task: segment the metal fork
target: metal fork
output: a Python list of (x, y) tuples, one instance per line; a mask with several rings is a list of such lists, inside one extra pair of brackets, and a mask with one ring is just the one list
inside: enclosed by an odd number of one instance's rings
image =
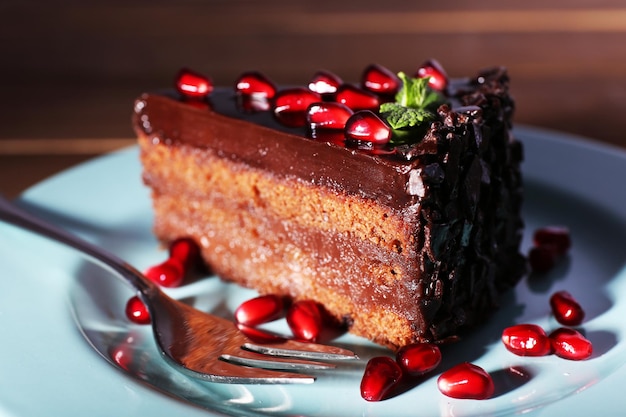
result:
[[(71, 247), (112, 271), (137, 290), (137, 294), (146, 305), (150, 314), (154, 336), (164, 358), (186, 374), (214, 382), (225, 383), (264, 384), (312, 383), (316, 377), (296, 372), (335, 368), (333, 361), (358, 359), (353, 352), (339, 347), (281, 339), (267, 343), (256, 342), (238, 330), (234, 322), (200, 311), (165, 294), (156, 284), (144, 277), (142, 273), (115, 255), (68, 232), (32, 215), (0, 195), (0, 220), (31, 231)], [(317, 361), (331, 361), (326, 363)]]

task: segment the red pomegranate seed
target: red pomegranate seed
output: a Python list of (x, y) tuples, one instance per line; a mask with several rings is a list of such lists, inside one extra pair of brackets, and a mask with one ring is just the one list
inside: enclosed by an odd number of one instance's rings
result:
[(395, 95), (399, 90), (401, 86), (401, 82), (398, 77), (398, 76), (388, 69), (378, 64), (372, 64), (367, 67), (362, 75), (361, 84), (364, 89), (380, 95)]
[(285, 337), (279, 335), (271, 332), (254, 327), (248, 326), (237, 322), (236, 326), (242, 333), (253, 341), (257, 343), (278, 343), (286, 341)]
[(371, 358), (367, 364), (360, 385), (361, 396), (367, 401), (379, 401), (385, 398), (398, 383), (402, 377), (402, 371), (399, 365), (392, 358), (384, 356)]
[(592, 343), (579, 332), (577, 330), (569, 328), (559, 328), (549, 335), (555, 354), (562, 358), (572, 360), (583, 360), (587, 359), (592, 355), (593, 351)]
[(368, 91), (363, 90), (350, 84), (342, 84), (337, 90), (335, 97), (335, 101), (346, 105), (354, 111), (363, 110), (367, 110), (378, 111), (380, 104), (380, 98), (376, 95)]
[(243, 112), (248, 113), (252, 113), (268, 111), (271, 109), (271, 102), (266, 96), (239, 94), (236, 97), (236, 104), (238, 109)]
[(133, 296), (128, 300), (125, 308), (125, 312), (128, 319), (132, 322), (138, 324), (149, 324), (151, 320), (150, 315), (147, 308), (143, 302), (137, 296)]
[(306, 113), (306, 119), (309, 126), (312, 131), (319, 129), (343, 129), (345, 126), (347, 121), (353, 113), (352, 110), (343, 104), (334, 102), (318, 102), (309, 106)]
[(322, 95), (330, 95), (334, 94), (337, 90), (339, 86), (343, 84), (343, 82), (341, 78), (335, 74), (328, 71), (322, 70), (315, 73), (312, 78), (307, 87), (312, 91), (318, 93)]
[(361, 141), (370, 142), (376, 146), (386, 145), (390, 141), (392, 134), (392, 130), (386, 122), (385, 122), (373, 112), (368, 110), (361, 110), (353, 114), (346, 123), (345, 130), (346, 137), (357, 141)]
[(250, 326), (254, 326), (278, 319), (283, 315), (284, 304), (282, 297), (273, 294), (269, 294), (256, 297), (243, 302), (235, 311), (235, 318), (238, 323)]
[(310, 137), (317, 140), (332, 143), (341, 146), (345, 146), (345, 141), (344, 128), (347, 121), (354, 112), (343, 104), (334, 102), (319, 102), (311, 105), (307, 110), (306, 116), (308, 128), (307, 132)]
[(529, 252), (528, 259), (529, 264), (532, 271), (538, 273), (544, 273), (550, 271), (556, 264), (557, 259), (557, 255), (555, 251), (550, 247), (546, 246), (537, 246), (531, 248)]
[(131, 365), (133, 361), (133, 353), (129, 346), (123, 346), (116, 347), (111, 353), (111, 358), (113, 362), (123, 369), (127, 371), (129, 370)]
[(179, 260), (175, 258), (168, 258), (167, 260), (157, 265), (151, 267), (146, 270), (144, 274), (147, 278), (160, 285), (166, 287), (177, 287), (183, 282), (185, 270), (183, 266)]
[(432, 59), (427, 61), (418, 68), (416, 75), (417, 78), (424, 78), (429, 77), (429, 86), (435, 90), (442, 91), (446, 89), (448, 84), (448, 77), (446, 72), (438, 61)]
[(559, 256), (565, 255), (571, 247), (571, 239), (569, 230), (567, 228), (559, 226), (550, 226), (542, 228), (536, 230), (533, 236), (534, 245), (538, 247), (551, 247)]
[(301, 87), (296, 87), (281, 91), (277, 94), (274, 100), (274, 113), (277, 119), (286, 126), (295, 127), (301, 127), (306, 125), (306, 119), (307, 109), (311, 104), (322, 101), (321, 95)]
[(320, 334), (322, 327), (322, 317), (320, 309), (316, 302), (309, 300), (301, 300), (303, 301), (298, 301), (291, 305), (287, 312), (286, 319), (291, 330), (296, 339), (315, 342)]
[(271, 100), (275, 95), (277, 90), (273, 82), (266, 77), (262, 73), (255, 71), (243, 73), (237, 80), (235, 84), (237, 103), (240, 109), (246, 112), (251, 112), (268, 111), (271, 107)]
[(170, 243), (169, 250), (169, 257), (177, 260), (187, 269), (195, 263), (199, 262), (200, 258), (200, 251), (198, 246), (194, 240), (190, 238), (179, 238)]
[(396, 360), (405, 374), (415, 376), (422, 375), (435, 369), (440, 364), (442, 357), (439, 347), (436, 345), (428, 343), (422, 343), (418, 344), (411, 344), (403, 347), (396, 353)]
[(213, 84), (211, 79), (201, 74), (186, 68), (180, 70), (175, 79), (175, 86), (178, 92), (188, 98), (202, 98), (209, 94), (213, 91)]
[(551, 343), (546, 333), (540, 326), (533, 324), (520, 324), (507, 327), (502, 334), (502, 341), (507, 349), (513, 353), (520, 356), (544, 356), (551, 353)]
[(128, 336), (125, 340), (118, 345), (113, 347), (109, 350), (110, 354), (110, 358), (114, 361), (113, 362), (126, 371), (130, 370), (130, 367), (133, 362), (134, 351), (133, 347), (134, 339), (132, 336)]
[(260, 72), (253, 71), (243, 73), (236, 81), (235, 86), (236, 92), (242, 94), (260, 96), (270, 99), (274, 97), (277, 90), (273, 82)]
[(493, 395), (495, 388), (491, 375), (482, 368), (470, 363), (466, 362), (457, 365), (441, 374), (437, 381), (439, 390), (445, 395), (453, 398), (462, 399), (475, 399), (480, 400), (489, 398)]
[(555, 318), (560, 324), (568, 326), (577, 326), (581, 324), (585, 316), (585, 313), (583, 309), (576, 299), (568, 292), (563, 290), (554, 293), (550, 298), (550, 305)]

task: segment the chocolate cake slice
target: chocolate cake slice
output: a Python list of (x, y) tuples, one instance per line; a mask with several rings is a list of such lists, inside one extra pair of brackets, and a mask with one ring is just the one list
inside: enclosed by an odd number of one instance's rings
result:
[(520, 215), (523, 186), (519, 168), (523, 149), (511, 132), (514, 104), (508, 92), (509, 79), (505, 70), (497, 67), (466, 79), (451, 80), (439, 93), (444, 100), (435, 107), (428, 121), (411, 134), (420, 136), (379, 145), (349, 137), (343, 142), (309, 138), (305, 128), (285, 127), (276, 121), (275, 113), (268, 111), (240, 112), (234, 89), (215, 89), (200, 106), (175, 92), (142, 95), (135, 103), (134, 126), (140, 144), (144, 183), (152, 189), (156, 236), (165, 243), (184, 236), (193, 238), (199, 245), (205, 262), (219, 277), (265, 293), (285, 294), (295, 299), (310, 299), (321, 303), (332, 316), (348, 324), (351, 332), (392, 348), (420, 341), (440, 341), (457, 335), (463, 328), (477, 324), (497, 307), (499, 294), (515, 285), (525, 270), (525, 261), (519, 252), (523, 224)]

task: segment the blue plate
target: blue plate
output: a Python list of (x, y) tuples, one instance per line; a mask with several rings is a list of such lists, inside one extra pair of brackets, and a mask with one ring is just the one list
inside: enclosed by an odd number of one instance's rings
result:
[[(164, 364), (154, 347), (149, 328), (128, 324), (122, 308), (133, 291), (71, 250), (5, 224), (0, 224), (0, 330), (0, 414), (12, 416), (128, 416), (215, 415), (250, 416), (433, 416), (580, 415), (621, 415), (622, 384), (626, 383), (626, 344), (624, 337), (626, 310), (626, 189), (622, 183), (626, 175), (626, 153), (579, 138), (525, 127), (516, 130), (525, 145), (526, 160), (524, 166), (526, 187), (524, 252), (528, 250), (532, 230), (545, 225), (565, 225), (571, 229), (574, 244), (569, 257), (547, 276), (526, 278), (504, 298), (501, 311), (468, 338), (443, 350), (444, 361), (440, 369), (387, 401), (368, 403), (359, 396), (359, 382), (366, 359), (386, 351), (362, 339), (347, 334), (336, 341), (354, 347), (363, 360), (321, 374), (312, 386), (267, 386), (210, 384), (185, 377)], [(108, 249), (141, 269), (164, 260), (165, 254), (151, 234), (152, 218), (148, 191), (141, 183), (137, 148), (99, 158), (51, 178), (23, 194), (18, 202), (36, 213)], [(549, 312), (548, 297), (559, 289), (567, 289), (582, 303), (588, 316), (581, 327), (594, 345), (594, 355), (587, 361), (569, 361), (557, 357), (525, 358), (508, 353), (499, 340), (503, 328), (514, 323), (533, 322), (549, 331), (559, 327)], [(496, 382), (496, 396), (486, 401), (456, 400), (444, 396), (436, 388), (436, 378), (444, 368), (468, 360), (491, 372)], [(238, 304), (255, 293), (210, 277), (203, 277), (179, 288), (169, 290), (171, 295), (218, 314), (229, 316)], [(286, 330), (284, 323), (275, 322), (273, 330)]]

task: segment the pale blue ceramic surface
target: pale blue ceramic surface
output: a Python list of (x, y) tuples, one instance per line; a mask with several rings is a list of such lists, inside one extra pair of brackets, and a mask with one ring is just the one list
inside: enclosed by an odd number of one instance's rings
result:
[[(626, 342), (624, 338), (626, 310), (626, 153), (587, 141), (537, 129), (521, 128), (516, 131), (526, 146), (525, 252), (534, 228), (557, 223), (571, 228), (574, 244), (570, 257), (547, 277), (525, 279), (503, 301), (503, 310), (470, 338), (445, 349), (442, 369), (461, 361), (472, 361), (494, 374), (498, 395), (487, 401), (452, 400), (439, 393), (435, 384), (437, 373), (392, 399), (370, 404), (359, 398), (359, 380), (367, 357), (386, 352), (355, 337), (345, 336), (336, 341), (355, 348), (364, 360), (321, 375), (313, 386), (246, 386), (200, 383), (169, 369), (155, 351), (148, 328), (129, 325), (123, 316), (123, 306), (131, 291), (69, 250), (2, 223), (0, 228), (0, 416), (203, 416), (212, 415), (255, 416), (275, 415), (286, 416), (495, 416), (519, 414), (550, 416), (622, 415), (625, 402), (621, 388), (626, 384)], [(54, 222), (112, 250), (141, 269), (162, 260), (165, 255), (152, 236), (149, 194), (142, 184), (136, 148), (100, 158), (56, 176), (27, 191), (19, 202)], [(502, 328), (513, 323), (534, 322), (550, 330), (558, 326), (549, 313), (548, 296), (559, 288), (571, 291), (588, 311), (583, 328), (596, 347), (592, 359), (580, 363), (554, 357), (523, 358), (512, 355), (498, 342)], [(208, 310), (227, 315), (252, 292), (222, 283), (214, 277), (206, 277), (169, 292)], [(133, 354), (127, 372), (115, 366), (111, 358), (122, 347)], [(522, 371), (527, 377), (521, 377), (510, 369)]]

